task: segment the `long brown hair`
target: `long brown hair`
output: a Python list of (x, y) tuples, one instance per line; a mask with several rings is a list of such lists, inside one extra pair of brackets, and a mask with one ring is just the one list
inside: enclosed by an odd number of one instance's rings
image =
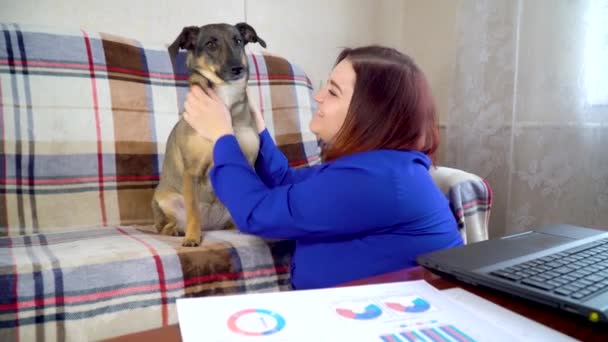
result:
[(323, 160), (328, 161), (354, 153), (380, 149), (417, 150), (429, 155), (434, 163), (434, 155), (438, 147), (439, 141), (434, 100), (424, 74), (410, 57), (392, 48), (373, 45), (353, 49), (345, 48), (337, 58), (335, 65), (346, 58), (352, 64), (356, 77), (354, 90), (345, 121), (333, 141), (325, 145), (323, 151)]

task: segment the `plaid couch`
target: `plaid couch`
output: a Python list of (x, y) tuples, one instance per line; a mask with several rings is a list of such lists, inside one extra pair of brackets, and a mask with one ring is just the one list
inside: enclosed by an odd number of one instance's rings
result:
[[(201, 296), (290, 290), (289, 265), (294, 243), (283, 240), (266, 240), (231, 230), (205, 233), (202, 245), (196, 248), (181, 248), (181, 237), (159, 236), (152, 227), (151, 198), (158, 179), (167, 137), (182, 110), (188, 76), (184, 66), (185, 55), (180, 52), (173, 67), (166, 46), (157, 46), (101, 32), (1, 24), (0, 47), (0, 341), (77, 341), (96, 340), (177, 323), (175, 300), (185, 296)], [(250, 86), (257, 98), (273, 138), (295, 168), (319, 163), (319, 146), (307, 126), (314, 108), (311, 82), (300, 68), (279, 56), (249, 52)], [(470, 242), (487, 238), (487, 224), (491, 203), (490, 187), (479, 177), (460, 170), (437, 168), (432, 174), (450, 199), (464, 238)]]

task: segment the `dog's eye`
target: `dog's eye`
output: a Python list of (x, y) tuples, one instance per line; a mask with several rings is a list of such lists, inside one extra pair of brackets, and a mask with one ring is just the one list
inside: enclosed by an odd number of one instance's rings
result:
[(237, 38), (236, 37), (235, 42), (237, 45), (242, 45), (243, 42), (242, 39)]
[(218, 47), (217, 46), (216, 42), (210, 41), (205, 44), (206, 48), (211, 49), (209, 50), (214, 50)]

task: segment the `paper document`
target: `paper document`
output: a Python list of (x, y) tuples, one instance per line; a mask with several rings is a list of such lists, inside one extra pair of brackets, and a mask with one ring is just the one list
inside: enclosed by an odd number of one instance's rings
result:
[(182, 337), (185, 342), (202, 341), (245, 341), (250, 342), (291, 341), (387, 341), (391, 342), (414, 341), (428, 342), (441, 341), (517, 341), (512, 335), (448, 297), (423, 280), (415, 281), (337, 288), (270, 293), (177, 299), (177, 312)]
[(504, 329), (508, 331), (521, 341), (548, 342), (575, 342), (577, 340), (539, 323), (500, 306), (465, 290), (460, 288), (450, 288), (441, 292), (449, 297), (453, 300), (460, 303), (476, 313), (485, 317), (493, 322), (500, 322), (500, 326)]

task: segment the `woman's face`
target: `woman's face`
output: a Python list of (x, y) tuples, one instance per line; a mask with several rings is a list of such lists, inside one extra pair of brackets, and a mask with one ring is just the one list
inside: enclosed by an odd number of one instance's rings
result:
[(334, 67), (331, 73), (327, 84), (316, 94), (314, 98), (318, 105), (317, 110), (312, 119), (309, 126), (311, 131), (320, 139), (327, 143), (331, 143), (344, 123), (354, 90), (356, 75), (350, 61), (344, 59)]

